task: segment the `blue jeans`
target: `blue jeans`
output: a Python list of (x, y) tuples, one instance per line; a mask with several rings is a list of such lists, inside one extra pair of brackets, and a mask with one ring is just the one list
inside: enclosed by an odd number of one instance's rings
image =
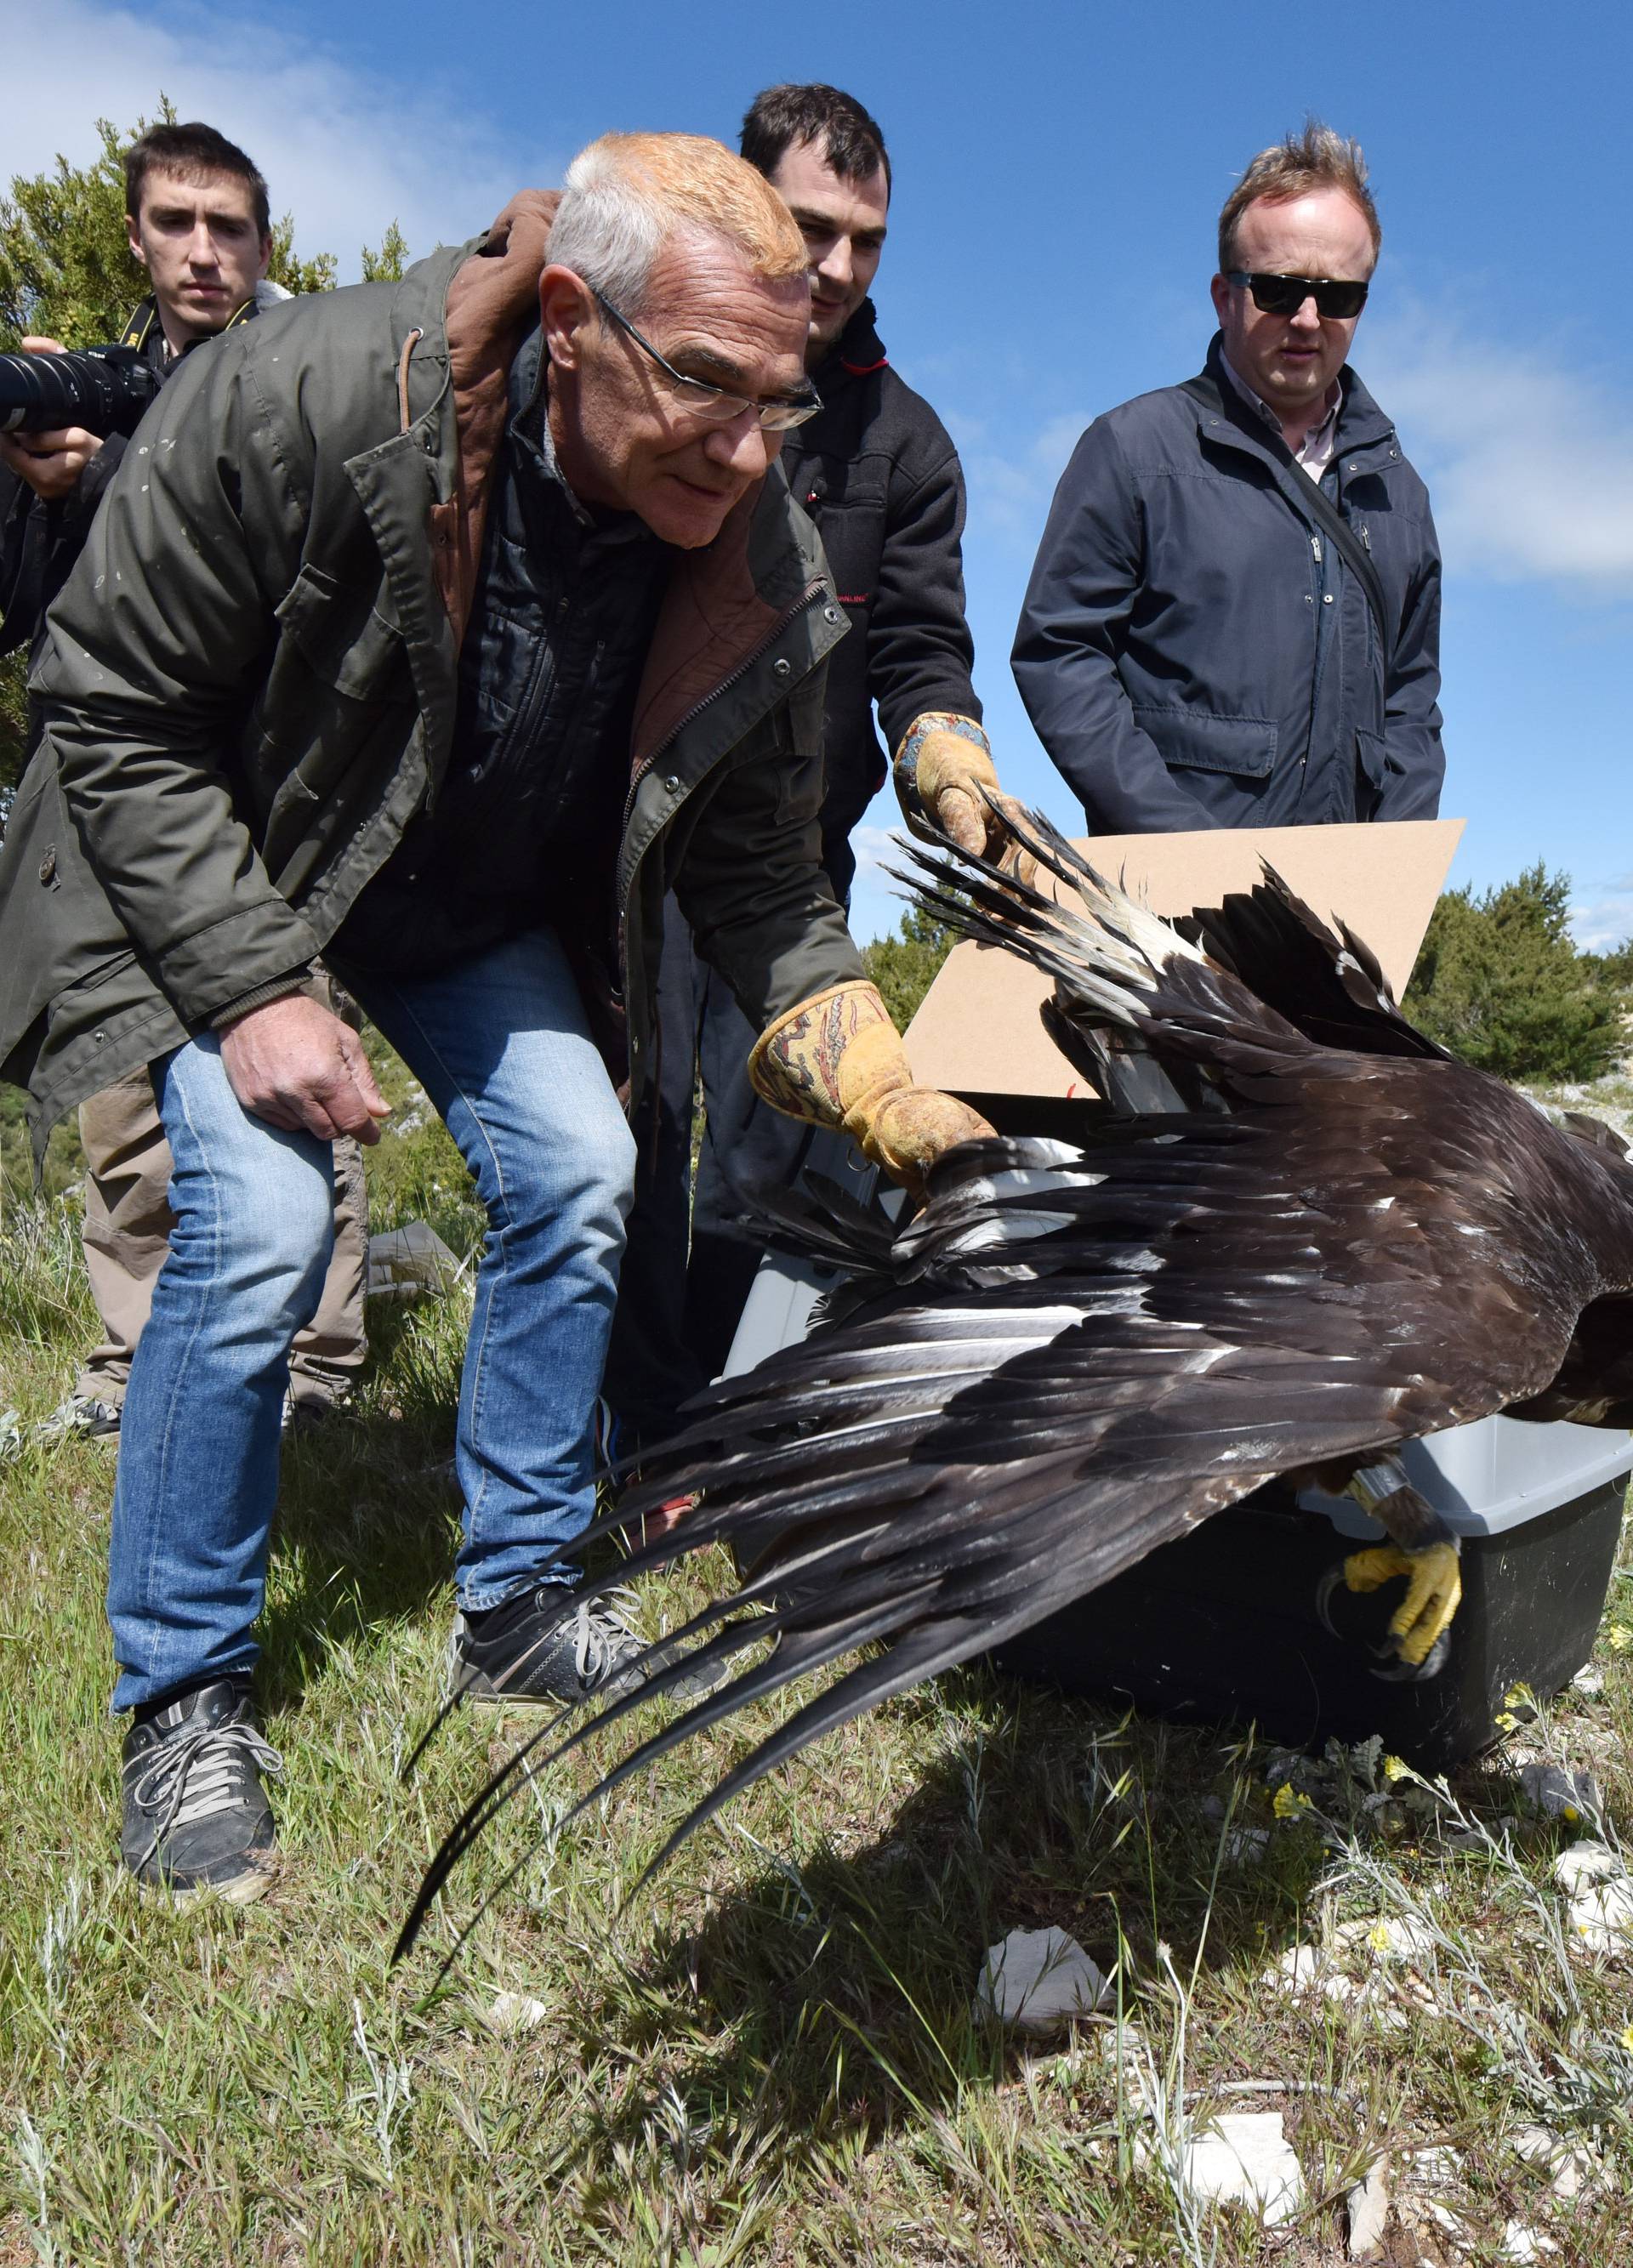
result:
[[(423, 1084), (474, 1174), (489, 1217), (462, 1381), (455, 1463), (466, 1508), (454, 1584), (461, 1606), (479, 1610), (524, 1587), (552, 1551), (581, 1534), (594, 1511), (593, 1410), (605, 1357), (633, 1174), (634, 1145), (605, 1069), (587, 1030), (577, 988), (553, 933), (538, 930), (433, 977), (360, 982), (364, 1005)], [(315, 1307), (332, 1241), (331, 1145), (270, 1127), (236, 1101), (211, 1035), (154, 1065), (155, 1087), (175, 1165), (170, 1196), (176, 1225), (132, 1367), (122, 1419), (110, 1553), (108, 1608), (121, 1671), (113, 1707), (139, 1707), (179, 1685), (251, 1667), (277, 1483), (280, 1420), (291, 1340)]]

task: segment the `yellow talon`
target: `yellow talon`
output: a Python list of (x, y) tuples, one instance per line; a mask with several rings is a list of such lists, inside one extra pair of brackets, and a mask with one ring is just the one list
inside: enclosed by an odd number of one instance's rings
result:
[(1366, 1593), (1397, 1577), (1408, 1578), (1407, 1596), (1388, 1625), (1401, 1660), (1415, 1667), (1422, 1665), (1455, 1614), (1462, 1594), (1457, 1544), (1442, 1542), (1412, 1551), (1389, 1542), (1351, 1555), (1344, 1563), (1344, 1584), (1353, 1593)]

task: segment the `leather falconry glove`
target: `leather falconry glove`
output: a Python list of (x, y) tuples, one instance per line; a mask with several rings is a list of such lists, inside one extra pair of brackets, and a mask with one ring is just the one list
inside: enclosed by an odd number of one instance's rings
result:
[(938, 829), (964, 850), (991, 859), (1024, 881), (1033, 880), (1036, 862), (1007, 833), (986, 796), (994, 796), (1004, 810), (1017, 808), (1001, 792), (986, 734), (975, 720), (953, 713), (926, 711), (916, 719), (897, 748), (893, 770), (898, 798), (910, 831), (928, 838)]
[(941, 1153), (963, 1141), (991, 1136), (994, 1130), (979, 1115), (949, 1094), (914, 1085), (903, 1045), (877, 989), (869, 983), (856, 981), (830, 988), (787, 1011), (763, 1033), (750, 1057), (750, 1078), (756, 1093), (773, 1108), (805, 1123), (839, 1128), (890, 1176), (916, 1194)]

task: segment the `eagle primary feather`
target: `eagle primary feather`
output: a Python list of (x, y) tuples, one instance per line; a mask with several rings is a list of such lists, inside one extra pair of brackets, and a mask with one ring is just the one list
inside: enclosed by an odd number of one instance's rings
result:
[(1495, 1412), (1633, 1422), (1633, 1171), (1615, 1139), (1555, 1129), (1529, 1101), (1445, 1055), (1401, 1019), (1364, 944), (1331, 932), (1276, 878), (1176, 924), (1160, 922), (1098, 876), (1036, 814), (1013, 829), (1046, 870), (1076, 890), (1081, 910), (964, 854), (913, 855), (923, 901), (974, 938), (1018, 952), (1056, 980), (1045, 1017), (1065, 1050), (1114, 1098), (1163, 1086), (1165, 1108), (1110, 1119), (1086, 1111), (1082, 1145), (1008, 1138), (964, 1145), (934, 1169), (923, 1207), (890, 1241), (831, 1204), (816, 1227), (825, 1259), (847, 1248), (861, 1270), (848, 1311), (755, 1368), (710, 1390), (619, 1507), (624, 1520), (696, 1491), (698, 1508), (617, 1579), (721, 1540), (738, 1545), (744, 1580), (682, 1632), (691, 1657), (654, 1660), (645, 1684), (575, 1730), (550, 1723), (478, 1794), (439, 1851), (398, 1947), (404, 1951), (448, 1871), (500, 1805), (546, 1762), (706, 1661), (738, 1673), (634, 1748), (595, 1793), (734, 1711), (864, 1647), (872, 1649), (750, 1753), (681, 1823), (665, 1852), (737, 1791), (835, 1725), (1051, 1613), (1280, 1473), (1386, 1453), (1397, 1443)]

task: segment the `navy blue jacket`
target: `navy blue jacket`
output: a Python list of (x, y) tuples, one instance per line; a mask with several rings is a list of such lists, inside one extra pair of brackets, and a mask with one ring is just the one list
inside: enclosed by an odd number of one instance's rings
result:
[(1050, 757), (1083, 801), (1091, 831), (1118, 833), (1435, 817), (1445, 767), (1437, 705), (1440, 558), (1426, 488), (1403, 455), (1393, 427), (1349, 367), (1326, 493), (1365, 544), (1384, 590), (1392, 648), (1385, 656), (1363, 584), (1291, 502), (1309, 477), (1230, 382), (1216, 335), (1208, 356), (1208, 405), (1177, 386), (1140, 396), (1098, 418), (1083, 436), (1056, 492), (1020, 620), (1012, 665), (1023, 701)]

